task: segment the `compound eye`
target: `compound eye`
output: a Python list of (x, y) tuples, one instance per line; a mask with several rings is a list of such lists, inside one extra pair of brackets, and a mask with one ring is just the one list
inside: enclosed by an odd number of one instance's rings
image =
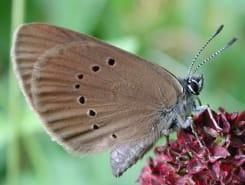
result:
[(199, 94), (200, 89), (199, 88), (199, 84), (195, 81), (191, 81), (190, 83), (189, 81), (188, 88), (189, 90), (192, 94), (197, 95)]
[(191, 84), (192, 90), (196, 93), (194, 94), (199, 94), (199, 87), (197, 83), (195, 82), (191, 82)]

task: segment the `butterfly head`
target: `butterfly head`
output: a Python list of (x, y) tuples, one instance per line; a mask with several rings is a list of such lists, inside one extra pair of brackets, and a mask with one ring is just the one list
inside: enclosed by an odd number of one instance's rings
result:
[(202, 89), (203, 89), (203, 85), (204, 79), (202, 74), (201, 76), (195, 77), (191, 77), (187, 79), (187, 88), (188, 92), (189, 92), (194, 95), (199, 95)]

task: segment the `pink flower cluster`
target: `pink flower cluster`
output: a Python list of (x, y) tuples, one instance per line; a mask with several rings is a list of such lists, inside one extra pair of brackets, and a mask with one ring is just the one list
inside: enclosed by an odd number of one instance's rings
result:
[(155, 148), (155, 158), (150, 158), (148, 162), (143, 169), (138, 179), (141, 185), (241, 185), (245, 184), (245, 111), (240, 114), (236, 112), (228, 113), (222, 108), (220, 108), (220, 113), (212, 112), (217, 124), (214, 124), (207, 111), (206, 111), (199, 115), (194, 120), (194, 127), (200, 139), (204, 146), (200, 146), (196, 138), (190, 129), (180, 130), (177, 134), (177, 140), (173, 141), (171, 140), (168, 147), (166, 145)]

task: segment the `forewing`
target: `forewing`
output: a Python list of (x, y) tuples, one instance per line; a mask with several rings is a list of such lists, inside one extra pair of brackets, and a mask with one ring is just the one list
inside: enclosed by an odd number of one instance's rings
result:
[(31, 88), (35, 107), (49, 132), (62, 144), (72, 150), (80, 152), (100, 151), (132, 140), (136, 140), (153, 133), (158, 134), (157, 126), (160, 119), (161, 111), (172, 106), (177, 102), (177, 98), (182, 91), (182, 87), (174, 76), (165, 70), (140, 58), (112, 46), (102, 44), (88, 41), (81, 41), (59, 46), (49, 50), (37, 60), (34, 66)]

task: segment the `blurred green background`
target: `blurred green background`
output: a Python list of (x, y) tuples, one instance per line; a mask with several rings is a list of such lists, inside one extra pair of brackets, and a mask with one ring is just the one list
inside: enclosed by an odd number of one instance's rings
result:
[(202, 68), (201, 73), (205, 73), (205, 87), (201, 95), (202, 102), (210, 104), (216, 110), (220, 105), (229, 111), (242, 111), (245, 106), (245, 74), (245, 52), (245, 0), (239, 0), (234, 1), (228, 0), (134, 0), (10, 0), (1, 0), (0, 5), (0, 184), (15, 185), (49, 185), (53, 184), (66, 185), (123, 185), (134, 184), (142, 167), (150, 154), (126, 172), (122, 177), (117, 179), (112, 176), (109, 164), (109, 152), (90, 155), (80, 157), (67, 152), (47, 135), (36, 116), (27, 105), (20, 91), (15, 77), (12, 71), (9, 55), (12, 34), (17, 25), (28, 22), (44, 22), (61, 26), (92, 35), (109, 42), (119, 47), (139, 55), (157, 63), (170, 70), (179, 77), (185, 77), (192, 58), (199, 48), (215, 29), (221, 24), (225, 24), (225, 29), (208, 48), (202, 56), (204, 58), (222, 46), (234, 36), (239, 37), (239, 41), (214, 61)]

